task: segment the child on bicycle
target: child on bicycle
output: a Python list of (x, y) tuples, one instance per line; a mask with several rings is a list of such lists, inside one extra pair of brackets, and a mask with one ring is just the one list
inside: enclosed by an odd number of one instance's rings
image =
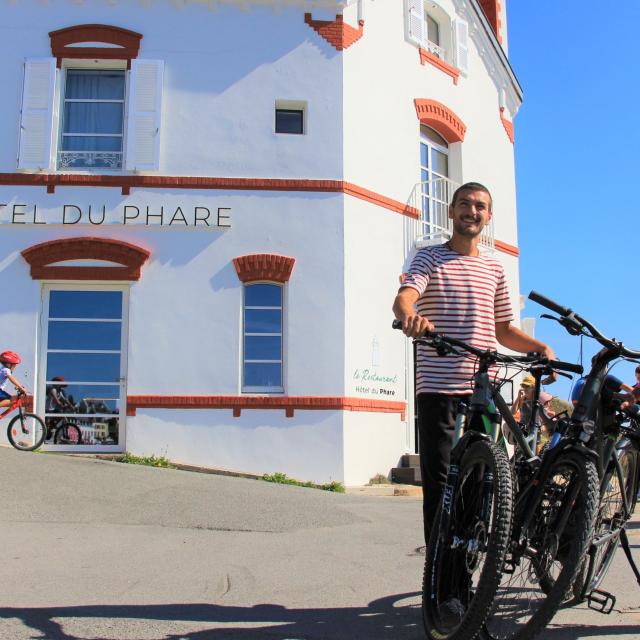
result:
[(0, 354), (0, 407), (8, 406), (17, 398), (7, 393), (6, 388), (10, 381), (20, 393), (27, 394), (26, 390), (17, 380), (12, 374), (17, 365), (21, 363), (21, 359), (19, 355), (12, 351), (5, 351)]

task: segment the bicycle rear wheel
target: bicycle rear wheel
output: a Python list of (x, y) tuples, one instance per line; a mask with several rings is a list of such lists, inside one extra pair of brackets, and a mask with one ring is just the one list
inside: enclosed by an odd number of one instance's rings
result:
[[(518, 540), (512, 540), (507, 557), (507, 567), (496, 595), (490, 617), (486, 621), (481, 637), (493, 640), (529, 640), (535, 637), (548, 623), (571, 591), (571, 586), (591, 539), (598, 502), (598, 476), (594, 462), (576, 453), (569, 452), (559, 456), (553, 463), (545, 479), (542, 497), (537, 505), (528, 531), (523, 533)], [(562, 522), (565, 515), (569, 515), (564, 526)], [(525, 500), (522, 508), (530, 507)]]
[(40, 417), (34, 414), (21, 412), (10, 421), (7, 428), (7, 437), (12, 446), (18, 450), (27, 451), (31, 451), (40, 447), (45, 439), (46, 429), (44, 422)]
[(423, 582), (423, 599), (422, 603), (423, 621), (427, 637), (433, 640), (458, 640), (473, 638), (480, 629), (490, 609), (493, 598), (500, 581), (501, 570), (510, 534), (512, 507), (512, 478), (507, 457), (503, 450), (490, 440), (480, 440), (471, 445), (462, 457), (458, 481), (451, 497), (448, 526), (442, 526), (444, 502), (439, 506), (427, 551)]
[(54, 444), (67, 444), (76, 445), (82, 443), (81, 430), (75, 423), (64, 423), (56, 429), (54, 436)]

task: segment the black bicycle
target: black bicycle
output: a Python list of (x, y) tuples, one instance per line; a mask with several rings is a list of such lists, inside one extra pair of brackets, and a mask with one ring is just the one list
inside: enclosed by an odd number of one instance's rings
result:
[[(507, 560), (512, 533), (513, 495), (514, 482), (506, 450), (495, 442), (501, 417), (509, 420), (511, 434), (532, 465), (539, 471), (554, 473), (555, 468), (544, 467), (529, 445), (526, 434), (511, 416), (510, 411), (500, 393), (501, 384), (492, 374), (493, 365), (512, 365), (542, 374), (556, 369), (582, 373), (582, 368), (569, 363), (553, 362), (538, 354), (519, 356), (500, 354), (492, 350), (482, 350), (457, 339), (437, 334), (428, 334), (416, 341), (433, 347), (439, 355), (467, 355), (477, 359), (477, 367), (473, 379), (474, 387), (466, 417), (466, 430), (451, 452), (449, 471), (427, 549), (424, 573), (422, 611), (426, 635), (433, 640), (458, 640), (474, 638), (481, 629), (490, 612)], [(548, 579), (551, 559), (537, 553), (534, 569), (540, 577)], [(592, 526), (596, 498), (594, 494), (591, 511), (576, 507), (574, 518)], [(582, 492), (589, 483), (580, 475), (580, 480), (571, 482), (572, 497), (582, 504)], [(547, 476), (540, 476), (541, 488), (529, 495), (532, 509), (543, 499)], [(555, 507), (562, 513), (548, 527), (564, 528), (568, 519), (567, 509)], [(575, 566), (565, 581), (569, 584), (577, 568), (580, 555), (571, 558)], [(544, 539), (536, 544), (543, 546), (546, 531), (536, 523), (538, 534)], [(401, 323), (396, 321), (393, 328), (401, 328)], [(538, 380), (535, 401), (540, 389)], [(586, 539), (579, 553), (586, 548)]]

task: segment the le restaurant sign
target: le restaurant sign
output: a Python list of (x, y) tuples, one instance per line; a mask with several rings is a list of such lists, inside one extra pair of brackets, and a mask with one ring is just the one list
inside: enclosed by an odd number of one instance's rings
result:
[(15, 200), (9, 203), (0, 203), (0, 224), (16, 226), (32, 225), (85, 225), (100, 226), (115, 225), (178, 228), (216, 229), (226, 229), (231, 227), (231, 208), (189, 203), (168, 204), (164, 203), (151, 204), (145, 203), (110, 205), (102, 204), (85, 204), (69, 203), (44, 207)]

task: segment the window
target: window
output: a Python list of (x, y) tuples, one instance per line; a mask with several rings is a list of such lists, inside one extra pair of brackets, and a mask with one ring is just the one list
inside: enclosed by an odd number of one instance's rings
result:
[[(126, 343), (126, 307), (127, 291), (122, 288), (108, 286), (80, 288), (62, 285), (50, 285), (45, 288), (47, 310), (41, 369), (44, 389), (40, 389), (39, 397), (44, 404), (44, 414), (47, 425), (55, 426), (63, 417), (80, 427), (82, 448), (92, 445), (107, 450), (122, 450), (123, 436), (120, 430), (125, 393), (124, 350)], [(59, 395), (60, 391), (66, 399), (61, 404)]]
[(298, 134), (303, 134), (303, 110), (285, 109), (276, 109), (275, 122), (275, 133)]
[(122, 168), (124, 121), (125, 91), (125, 70), (111, 70), (71, 69), (66, 70), (62, 115), (60, 150), (58, 154), (58, 167), (62, 169), (98, 167), (112, 169)]
[(453, 65), (460, 71), (466, 74), (468, 67), (468, 24), (459, 17), (452, 19), (449, 15), (438, 3), (431, 0), (405, 0), (406, 28), (406, 36), (408, 41), (438, 58), (449, 65)]
[(428, 235), (431, 231), (446, 229), (448, 225), (448, 205), (453, 192), (452, 183), (449, 179), (449, 149), (446, 140), (430, 127), (420, 125), (420, 155), (422, 194), (422, 201), (421, 205), (422, 213), (421, 221), (424, 227), (422, 235)]
[[(56, 58), (28, 59), (25, 64), (20, 133), (18, 168), (24, 170), (81, 170), (86, 171), (159, 170), (162, 86), (164, 61), (135, 59), (130, 61), (131, 69), (127, 72), (124, 61), (105, 60), (85, 61), (62, 59), (60, 69)], [(61, 109), (54, 109), (54, 104), (59, 104)], [(58, 82), (60, 73), (64, 77)]]
[(283, 392), (283, 287), (277, 284), (267, 283), (253, 283), (244, 285), (243, 360), (243, 373), (242, 390), (250, 392)]

